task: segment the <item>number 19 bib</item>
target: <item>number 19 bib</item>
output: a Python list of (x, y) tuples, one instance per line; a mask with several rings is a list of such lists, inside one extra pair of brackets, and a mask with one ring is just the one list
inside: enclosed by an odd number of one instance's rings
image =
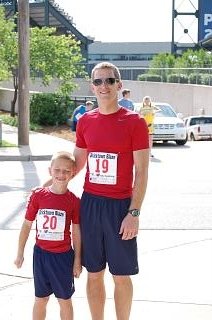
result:
[(117, 163), (118, 155), (114, 153), (94, 152), (90, 152), (88, 156), (89, 176), (89, 181), (92, 183), (113, 185), (117, 183)]

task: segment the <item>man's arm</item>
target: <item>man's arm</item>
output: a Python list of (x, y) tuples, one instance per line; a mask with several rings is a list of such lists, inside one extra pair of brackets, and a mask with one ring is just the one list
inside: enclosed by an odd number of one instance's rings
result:
[[(83, 169), (84, 166), (87, 160), (87, 149), (83, 149), (81, 148), (75, 147), (73, 154), (75, 158), (76, 162), (76, 174)], [(52, 180), (50, 177), (48, 180), (44, 182), (42, 186), (44, 187), (48, 187), (52, 184)]]
[(73, 155), (74, 155), (76, 163), (76, 174), (83, 169), (86, 163), (87, 159), (87, 149), (83, 149), (78, 147), (75, 147)]
[[(132, 196), (130, 205), (128, 209), (140, 209), (141, 207), (146, 193), (148, 177), (149, 157), (149, 149), (134, 151), (133, 154), (135, 169), (135, 176), (134, 180)], [(137, 235), (139, 226), (139, 217), (133, 217), (129, 212), (126, 217), (123, 219), (120, 230), (120, 234), (122, 234), (122, 239), (127, 240), (131, 239)]]

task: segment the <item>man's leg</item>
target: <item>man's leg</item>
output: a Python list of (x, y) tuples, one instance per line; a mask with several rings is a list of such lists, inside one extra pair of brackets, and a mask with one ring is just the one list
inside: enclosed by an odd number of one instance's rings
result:
[(92, 273), (88, 272), (87, 287), (87, 297), (89, 305), (92, 318), (92, 320), (103, 320), (104, 318), (104, 309), (106, 296), (104, 282), (104, 269), (103, 271)]
[(133, 289), (132, 282), (130, 276), (113, 276), (114, 281), (115, 285), (115, 290), (114, 295), (116, 312), (117, 320), (129, 320), (132, 302), (133, 293)]
[(33, 320), (44, 320), (46, 317), (46, 306), (48, 302), (49, 298), (50, 297), (45, 297), (41, 298), (35, 297), (35, 300), (33, 310)]
[(60, 306), (60, 316), (61, 320), (73, 320), (73, 310), (72, 303), (71, 299), (63, 300), (65, 299), (59, 299), (58, 297), (58, 301)]

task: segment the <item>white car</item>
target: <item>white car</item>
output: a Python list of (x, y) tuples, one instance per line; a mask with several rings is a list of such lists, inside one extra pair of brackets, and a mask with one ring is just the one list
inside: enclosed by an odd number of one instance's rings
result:
[[(180, 114), (177, 114), (174, 110), (171, 105), (167, 103), (155, 102), (153, 104), (161, 110), (155, 113), (154, 124), (153, 142), (161, 141), (165, 143), (165, 142), (172, 141), (176, 142), (177, 145), (184, 145), (187, 141), (187, 133), (185, 125), (183, 120), (180, 118)], [(136, 103), (135, 105), (135, 109), (138, 113), (139, 111), (139, 106), (141, 106), (141, 104)]]
[(198, 115), (196, 116), (191, 116), (184, 118), (184, 121), (187, 129), (187, 133), (188, 139), (193, 141), (198, 140), (207, 140), (212, 139), (212, 116), (204, 115)]

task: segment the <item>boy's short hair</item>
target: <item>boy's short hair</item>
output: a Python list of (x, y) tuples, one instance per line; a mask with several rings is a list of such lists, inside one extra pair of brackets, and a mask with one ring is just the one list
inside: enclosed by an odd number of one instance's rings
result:
[(54, 153), (51, 159), (51, 165), (53, 164), (54, 160), (60, 159), (69, 160), (70, 160), (71, 163), (73, 168), (77, 167), (76, 166), (75, 158), (74, 157), (70, 152), (63, 151), (59, 151), (55, 153)]

